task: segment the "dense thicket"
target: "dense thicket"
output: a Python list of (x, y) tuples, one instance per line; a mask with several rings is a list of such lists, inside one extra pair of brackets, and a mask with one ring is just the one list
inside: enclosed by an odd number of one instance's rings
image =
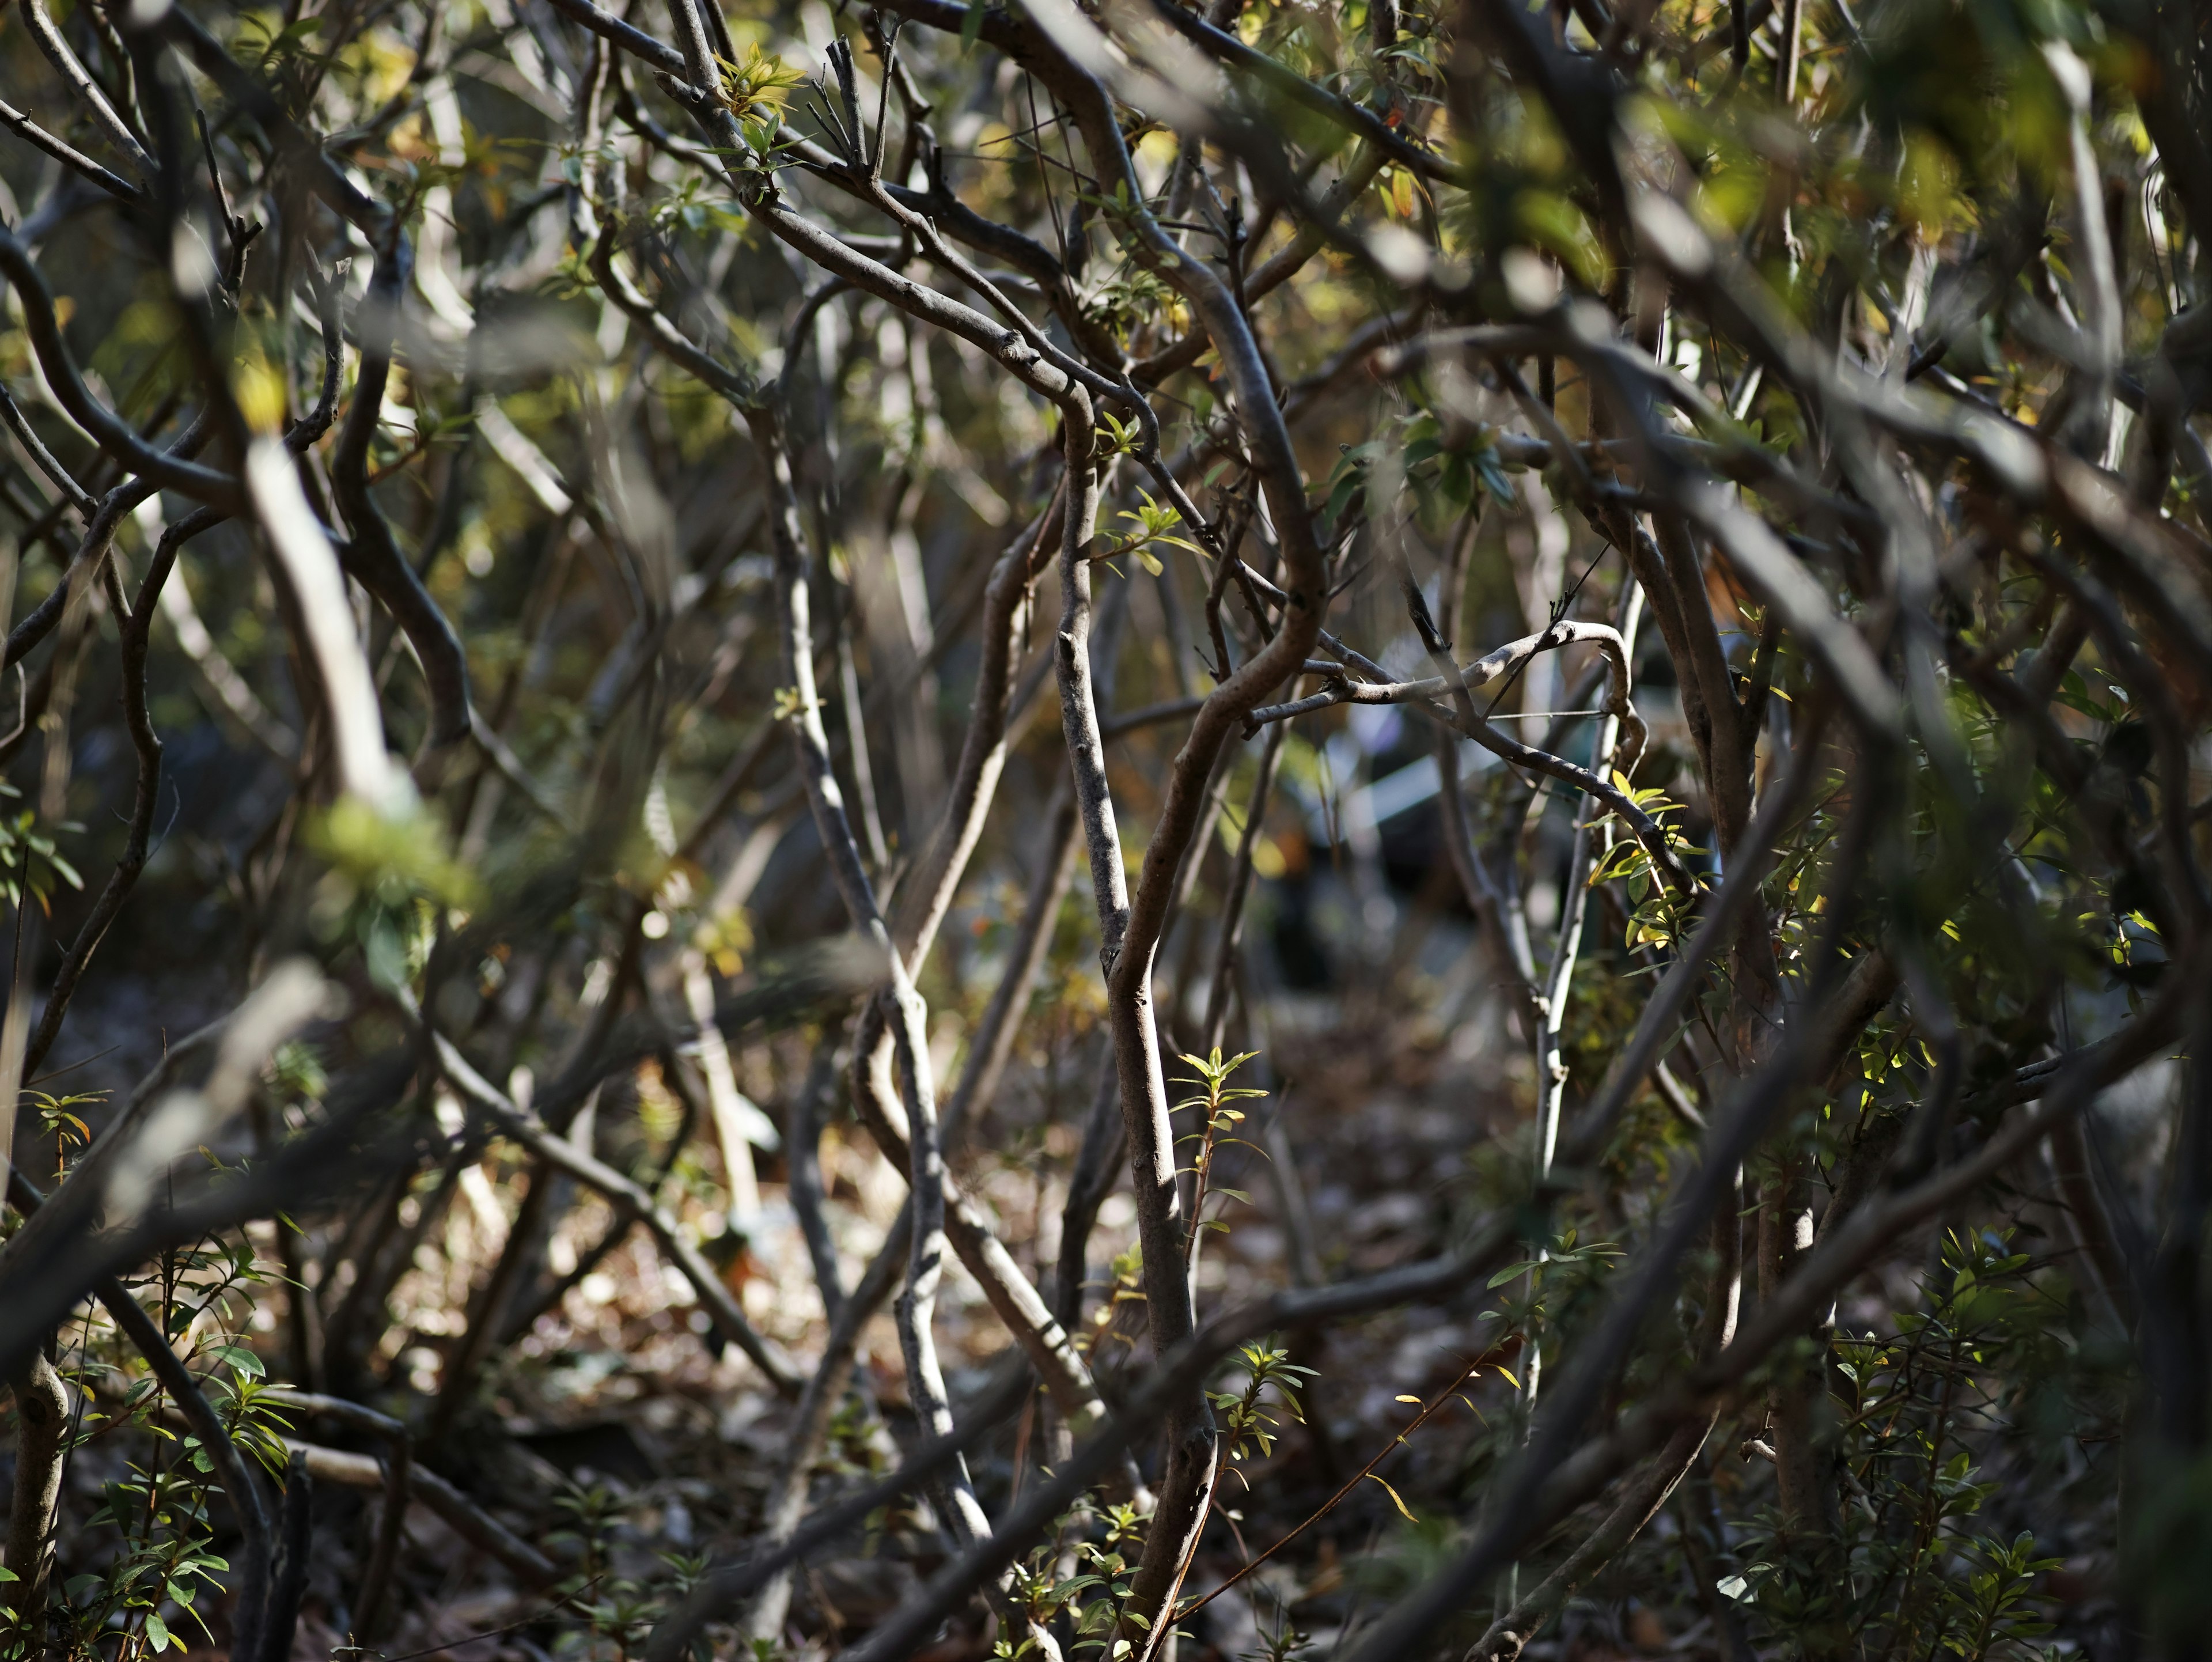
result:
[(973, 0), (718, 8), (714, 0), (20, 0), (0, 18), (0, 601), (9, 1157), (0, 1326), (15, 1428), (0, 1644), (12, 1658), (1960, 1658), (2195, 1656), (2212, 1611), (2212, 1083), (2196, 1058), (2212, 1031), (2212, 22), (2188, 0)]

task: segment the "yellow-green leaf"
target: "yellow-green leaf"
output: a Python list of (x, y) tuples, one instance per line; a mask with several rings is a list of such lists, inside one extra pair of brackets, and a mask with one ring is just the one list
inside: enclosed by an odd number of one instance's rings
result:
[(1402, 1515), (1410, 1522), (1418, 1523), (1419, 1519), (1410, 1510), (1392, 1486), (1375, 1473), (1370, 1471), (1366, 1476), (1382, 1488)]

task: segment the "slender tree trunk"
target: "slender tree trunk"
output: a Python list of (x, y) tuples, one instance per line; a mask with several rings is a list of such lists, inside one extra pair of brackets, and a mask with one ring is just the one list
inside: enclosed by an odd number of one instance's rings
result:
[(57, 1515), (63, 1471), (62, 1447), (69, 1423), (70, 1406), (67, 1390), (45, 1355), (35, 1352), (29, 1365), (11, 1381), (19, 1420), (15, 1487), (7, 1544), (7, 1566), (17, 1578), (8, 1588), (9, 1606), (19, 1631), (29, 1636), (27, 1653), (43, 1654), (50, 1573), (52, 1536)]

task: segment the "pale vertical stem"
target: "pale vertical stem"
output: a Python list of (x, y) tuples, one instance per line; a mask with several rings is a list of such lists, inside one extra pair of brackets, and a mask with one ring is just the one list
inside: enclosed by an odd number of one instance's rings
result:
[(836, 633), (840, 702), (848, 739), (848, 758), (872, 864), (878, 873), (888, 868), (890, 859), (881, 819), (864, 718), (864, 709), (848, 621), (841, 621)]
[(1226, 887), (1206, 1008), (1200, 1042), (1200, 1049), (1218, 1048), (1223, 1044), (1229, 1010), (1231, 987), (1240, 949), (1245, 908), (1253, 874), (1255, 855), (1279, 760), (1285, 723), (1272, 724), (1260, 758), (1258, 776), (1253, 787), (1231, 876)]
[(14, 1136), (30, 1025), (32, 1000), (31, 963), (36, 953), (38, 932), (26, 909), (19, 906), (13, 941), (13, 962), (9, 994), (4, 1017), (0, 1019), (0, 1171), (12, 1160)]
[(801, 1087), (791, 1095), (784, 1132), (788, 1196), (809, 1251), (826, 1317), (835, 1323), (847, 1301), (836, 1247), (824, 1209), (826, 1194), (820, 1164), (821, 1107), (836, 1075), (836, 1043), (831, 1038), (822, 1044)]
[[(1127, 882), (1112, 798), (1107, 783), (1089, 648), (1093, 615), (1088, 553), (1098, 510), (1100, 491), (1095, 467), (1073, 454), (1078, 437), (1072, 425), (1060, 562), (1062, 619), (1054, 648), (1064, 728), (1100, 928), (1102, 966), (1109, 978), (1127, 928), (1129, 909)], [(1079, 441), (1087, 447), (1091, 435), (1086, 425)]]
[(315, 667), (342, 789), (375, 807), (385, 807), (401, 788), (386, 752), (380, 708), (334, 551), (300, 488), (295, 460), (276, 439), (261, 439), (250, 447), (245, 472), (251, 499), (301, 616), (306, 656)]
[(1050, 947), (1053, 928), (1072, 878), (1079, 821), (1073, 799), (1064, 788), (1055, 798), (1038, 866), (1001, 981), (975, 1030), (968, 1059), (943, 1117), (943, 1135), (948, 1148), (956, 1147), (971, 1116), (988, 1109), (1020, 1031), (1022, 1012)]
[(1802, 51), (1803, 0), (1782, 0), (1782, 40), (1777, 65), (1776, 96), (1785, 109), (1794, 107), (1796, 90), (1800, 76)]
[(905, 955), (909, 973), (919, 973), (979, 839), (1003, 771), (1014, 698), (1013, 674), (1024, 653), (1026, 610), (1038, 573), (1036, 550), (1059, 521), (1063, 482), (1042, 513), (1018, 535), (995, 563), (986, 585), (980, 630), (981, 654), (970, 716), (942, 819), (927, 843), (916, 843), (917, 861), (901, 887), (893, 920), (894, 938)]
[[(833, 1318), (821, 1359), (803, 1394), (786, 1434), (785, 1457), (772, 1480), (761, 1519), (764, 1543), (774, 1545), (788, 1541), (804, 1519), (810, 1471), (826, 1443), (830, 1421), (851, 1380), (860, 1330), (890, 1295), (896, 1276), (896, 1263), (906, 1251), (913, 1205), (910, 1198), (902, 1207), (877, 1257)], [(781, 1637), (790, 1604), (792, 1570), (787, 1566), (765, 1581), (744, 1622), (748, 1638), (774, 1641)]]
[[(769, 478), (784, 685), (793, 707), (789, 724), (811, 811), (837, 889), (854, 926), (881, 951), (892, 1011), (891, 1031), (907, 1114), (913, 1214), (906, 1287), (896, 1306), (911, 1402), (925, 1436), (945, 1435), (951, 1428), (951, 1408), (933, 1336), (933, 1311), (945, 1253), (945, 1177), (926, 1031), (926, 1009), (889, 934), (832, 770), (814, 677), (806, 557), (800, 535), (787, 459), (775, 415), (757, 408), (750, 413), (751, 429)], [(939, 1483), (946, 1527), (959, 1545), (988, 1535), (988, 1523), (961, 1461), (954, 1462)]]
[[(1536, 1137), (1538, 1179), (1548, 1178), (1555, 1155), (1567, 1070), (1562, 1053), (1562, 1030), (1586, 915), (1588, 885), (1596, 833), (1594, 813), (1587, 811), (1578, 818), (1562, 888), (1560, 922), (1549, 970), (1537, 1009), (1535, 1043), (1535, 1081), (1538, 1096)], [(1644, 604), (1644, 587), (1625, 574), (1618, 620), (1625, 661), (1632, 677), (1635, 646)], [(1542, 1347), (1532, 1334), (1526, 1348), (1523, 1408), (1526, 1428), (1532, 1434), (1542, 1373)], [(1601, 721), (1592, 763), (1601, 767), (1620, 742), (1620, 720), (1610, 710)], [(1509, 1571), (1506, 1607), (1510, 1611), (1518, 1602), (1518, 1563)]]
[(687, 1011), (698, 1027), (697, 1056), (708, 1093), (709, 1107), (722, 1153), (731, 1205), (730, 1221), (742, 1232), (757, 1219), (760, 1209), (760, 1196), (750, 1139), (746, 1132), (746, 1105), (739, 1091), (725, 1038), (714, 1020), (714, 993), (702, 953), (688, 950), (683, 959), (683, 986)]
[[(1088, 557), (1099, 498), (1096, 472), (1087, 460), (1092, 445), (1091, 424), (1072, 415), (1066, 429), (1070, 466), (1061, 557), (1063, 614), (1056, 646), (1063, 725), (1085, 839), (1101, 934), (1120, 1094), (1145, 1272), (1150, 1332), (1155, 1353), (1165, 1358), (1189, 1335), (1195, 1323), (1182, 1265), (1184, 1223), (1150, 982), (1158, 926), (1142, 938), (1134, 974), (1116, 973), (1132, 921), (1129, 891), (1103, 760), (1089, 654), (1092, 602)], [(1210, 1505), (1216, 1461), (1215, 1438), (1201, 1392), (1169, 1412), (1167, 1463), (1147, 1532), (1146, 1551), (1124, 1608), (1123, 1635), (1139, 1662), (1157, 1655), (1170, 1628), (1160, 1620), (1194, 1549)], [(1202, 788), (1212, 758), (1200, 757), (1196, 783)]]
[(2093, 84), (2087, 65), (2069, 48), (2062, 45), (2045, 49), (2045, 57), (2069, 106), (2069, 155), (2074, 187), (2070, 218), (2079, 256), (2069, 255), (2081, 314), (2081, 340), (2088, 359), (2075, 413), (2064, 423), (2088, 459), (2112, 467), (2118, 459), (2111, 451), (2112, 394), (2123, 347), (2124, 310), (2118, 289), (2116, 261), (2105, 210), (2101, 173), (2089, 133)]
[[(1565, 1008), (1577, 960), (1588, 900), (1588, 882), (1598, 832), (1595, 813), (1587, 812), (1577, 821), (1562, 898), (1559, 928), (1543, 996), (1543, 1014), (1537, 1058), (1539, 1173), (1548, 1175), (1554, 1156), (1567, 1072), (1560, 1048)], [(1625, 583), (1619, 624), (1625, 654), (1632, 663), (1645, 599), (1641, 587), (1632, 580)], [(1601, 719), (1593, 759), (1609, 757), (1619, 743), (1620, 721), (1610, 711)]]
[(1053, 1294), (1054, 1316), (1070, 1333), (1079, 1330), (1083, 1318), (1087, 1247), (1100, 1205), (1111, 1189), (1124, 1150), (1115, 1060), (1109, 1043), (1103, 1061), (1092, 1102), (1086, 1114), (1078, 1156), (1071, 1174), (1062, 1215), (1060, 1245)]

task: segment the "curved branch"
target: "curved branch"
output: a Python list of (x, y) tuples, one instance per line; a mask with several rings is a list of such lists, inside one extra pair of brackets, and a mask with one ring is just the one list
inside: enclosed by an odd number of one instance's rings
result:
[(90, 393), (56, 321), (54, 297), (28, 248), (9, 230), (0, 228), (0, 275), (14, 286), (21, 300), (25, 331), (54, 393), (70, 416), (127, 471), (142, 476), (155, 488), (173, 490), (229, 514), (241, 511), (245, 497), (236, 478), (180, 459), (173, 451), (157, 450)]
[(526, 1112), (482, 1076), (443, 1034), (433, 1034), (438, 1070), (454, 1088), (540, 1160), (564, 1172), (634, 1214), (648, 1229), (659, 1247), (684, 1275), (720, 1333), (751, 1359), (781, 1396), (796, 1397), (805, 1378), (783, 1350), (754, 1328), (711, 1265), (684, 1236), (680, 1227), (641, 1185), (550, 1130), (535, 1114)]
[(246, 1539), (233, 1622), (232, 1662), (260, 1662), (259, 1640), (265, 1613), (272, 1542), (260, 1489), (215, 1409), (156, 1324), (119, 1282), (109, 1278), (96, 1288), (97, 1295), (133, 1347), (140, 1351), (194, 1430), (211, 1460)]
[(343, 555), (345, 568), (398, 621), (422, 664), (431, 705), (429, 740), (435, 747), (456, 744), (470, 737), (472, 726), (466, 655), (450, 621), (425, 587), (412, 563), (401, 555), (388, 524), (371, 496), (365, 472), (370, 444), (381, 415), (402, 296), (408, 284), (411, 254), (404, 235), (394, 229), (380, 252), (356, 322), (362, 353), (351, 404), (331, 457), (331, 475), (334, 495), (353, 534)]
[(34, 41), (67, 82), (75, 100), (87, 109), (116, 148), (127, 156), (142, 179), (152, 180), (159, 169), (137, 134), (126, 124), (59, 33), (42, 0), (22, 0), (21, 11)]
[(143, 870), (159, 794), (163, 747), (152, 726), (147, 703), (146, 663), (152, 618), (182, 545), (222, 519), (215, 510), (204, 508), (163, 532), (129, 614), (118, 619), (121, 636), (122, 706), (137, 762), (135, 791), (124, 850), (93, 909), (64, 954), (35, 1032), (26, 1048), (23, 1068), (27, 1076), (35, 1072), (57, 1038), (76, 987), (87, 966)]
[(1154, 0), (1152, 12), (1177, 33), (1218, 60), (1249, 71), (1267, 88), (1323, 116), (1346, 131), (1358, 134), (1390, 160), (1430, 180), (1465, 188), (1473, 183), (1465, 173), (1446, 159), (1411, 143), (1382, 115), (1320, 86), (1172, 0)]
[(1877, 1252), (2004, 1169), (2112, 1081), (2131, 1072), (2173, 1040), (2196, 995), (2181, 989), (2203, 973), (2202, 964), (2175, 964), (2158, 999), (2109, 1046), (2080, 1057), (2045, 1087), (2043, 1105), (1993, 1135), (1970, 1157), (1859, 1210), (1806, 1257), (1724, 1349), (1654, 1402), (1631, 1413), (1617, 1428), (1572, 1453), (1556, 1446), (1539, 1470), (1522, 1472), (1509, 1502), (1498, 1506), (1473, 1546), (1447, 1570), (1388, 1615), (1355, 1655), (1355, 1662), (1381, 1662), (1403, 1654), (1530, 1537), (1599, 1491), (1615, 1475), (1661, 1445), (1676, 1427), (1727, 1399), (1779, 1345), (1791, 1340)]
[[(544, 1587), (559, 1580), (561, 1568), (530, 1543), (526, 1543), (436, 1473), (419, 1466), (412, 1472), (411, 1499), (434, 1514), (459, 1537), (507, 1568), (526, 1586)], [(386, 1481), (381, 1463), (371, 1456), (337, 1450), (289, 1438), (284, 1440), (288, 1450), (313, 1478), (363, 1489), (382, 1489)], [(331, 1399), (316, 1398), (317, 1410)], [(308, 1393), (287, 1393), (305, 1398)]]
[(997, 560), (987, 581), (978, 633), (981, 648), (970, 717), (946, 803), (935, 833), (912, 873), (902, 881), (892, 922), (893, 941), (915, 974), (926, 958), (981, 833), (1005, 763), (1013, 693), (1013, 673), (1021, 648), (1022, 623), (1042, 567), (1036, 553), (1057, 518), (1067, 489), (1065, 474), (1045, 507)]
[(145, 192), (43, 129), (27, 115), (0, 101), (0, 125), (85, 178), (119, 201), (136, 206), (144, 200)]
[(37, 466), (80, 516), (88, 520), (96, 508), (96, 500), (59, 462), (28, 422), (13, 397), (0, 385), (0, 422), (4, 422)]
[(1473, 740), (1509, 764), (1553, 778), (1591, 797), (1620, 819), (1671, 886), (1686, 896), (1698, 892), (1698, 884), (1671, 846), (1666, 829), (1636, 804), (1626, 792), (1593, 770), (1507, 736), (1480, 713), (1472, 710), (1470, 700), (1468, 708), (1447, 710), (1422, 702), (1409, 705), (1418, 713)]
[[(1269, 372), (1242, 307), (1218, 275), (1174, 242), (1152, 216), (1109, 99), (1087, 61), (1103, 62), (1103, 43), (1073, 6), (1063, 6), (1032, 49), (1042, 76), (1073, 113), (1098, 178), (1125, 202), (1137, 258), (1180, 293), (1212, 339), (1225, 374), (1282, 549), (1285, 605), (1275, 637), (1213, 690), (1176, 758), (1133, 892), (1128, 892), (1105, 782), (1087, 659), (1090, 542), (1095, 530), (1096, 489), (1071, 490), (1062, 548), (1063, 624), (1057, 646), (1064, 725), (1086, 824), (1123, 1113), (1144, 1260), (1148, 1325), (1156, 1355), (1176, 1355), (1195, 1327), (1191, 1288), (1182, 1269), (1184, 1229), (1151, 982), (1184, 854), (1198, 831), (1219, 751), (1253, 707), (1304, 665), (1321, 633), (1328, 583), (1298, 460)], [(1152, 1526), (1121, 1615), (1121, 1633), (1140, 1662), (1159, 1654), (1171, 1629), (1164, 1620), (1206, 1517), (1218, 1455), (1205, 1396), (1194, 1387), (1172, 1403), (1167, 1418), (1168, 1457)], [(1086, 477), (1094, 440), (1088, 411), (1069, 403), (1063, 436), (1072, 482)]]
[[(786, 1447), (762, 1507), (762, 1537), (771, 1552), (792, 1542), (804, 1523), (809, 1476), (827, 1440), (832, 1417), (851, 1380), (860, 1331), (890, 1297), (908, 1249), (912, 1215), (910, 1198), (901, 1208), (860, 1282), (833, 1318), (822, 1355), (795, 1409), (786, 1437)], [(788, 1607), (791, 1578), (787, 1568), (780, 1567), (768, 1576), (745, 1624), (751, 1636), (773, 1641), (781, 1636)]]
[[(1479, 688), (1513, 673), (1539, 654), (1579, 642), (1597, 645), (1607, 665), (1609, 679), (1606, 713), (1622, 724), (1623, 740), (1613, 764), (1629, 772), (1648, 741), (1648, 728), (1632, 702), (1629, 662), (1619, 631), (1606, 624), (1562, 619), (1543, 630), (1508, 643), (1455, 671), (1467, 689)], [(1334, 677), (1325, 691), (1294, 703), (1256, 708), (1248, 719), (1254, 727), (1340, 703), (1389, 704), (1432, 702), (1452, 692), (1451, 681), (1443, 674), (1407, 682), (1354, 681), (1336, 666), (1322, 666), (1320, 671)]]
[[(935, 1294), (943, 1270), (946, 1180), (938, 1130), (925, 1008), (889, 933), (857, 848), (831, 764), (814, 680), (806, 557), (776, 414), (758, 406), (747, 413), (752, 435), (768, 476), (782, 675), (795, 708), (789, 727), (807, 800), (841, 898), (854, 926), (883, 953), (895, 1059), (902, 1086), (908, 1140), (910, 1198), (914, 1206), (906, 1288), (898, 1302), (898, 1325), (911, 1398), (921, 1423), (933, 1437), (951, 1432), (950, 1409), (932, 1330)], [(963, 1542), (988, 1528), (963, 1464), (957, 1461), (939, 1483), (949, 1528)]]

